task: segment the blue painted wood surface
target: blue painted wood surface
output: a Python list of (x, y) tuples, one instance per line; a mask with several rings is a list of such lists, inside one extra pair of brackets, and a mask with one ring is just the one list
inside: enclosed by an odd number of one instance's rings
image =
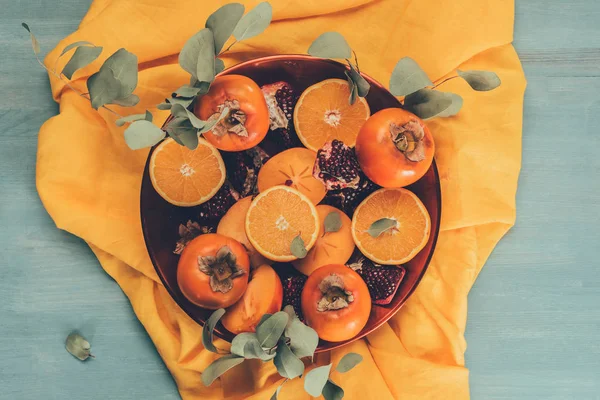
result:
[[(598, 259), (600, 233), (600, 2), (594, 0), (516, 0), (515, 45), (523, 61), (529, 84), (526, 95), (523, 143), (523, 166), (517, 199), (518, 209), (517, 225), (498, 246), (479, 277), (469, 297), (467, 364), (471, 371), (472, 399), (600, 399), (600, 263)], [(47, 76), (34, 61), (20, 22), (29, 21), (42, 44), (48, 50), (75, 28), (89, 6), (89, 0), (3, 1), (0, 23), (0, 399), (175, 399), (179, 398), (172, 379), (118, 286), (103, 271), (92, 253), (81, 240), (56, 229), (41, 204), (35, 188), (36, 135), (41, 124), (59, 110), (50, 98)], [(72, 327), (78, 327), (91, 339), (98, 360), (82, 364), (64, 352), (63, 341)]]

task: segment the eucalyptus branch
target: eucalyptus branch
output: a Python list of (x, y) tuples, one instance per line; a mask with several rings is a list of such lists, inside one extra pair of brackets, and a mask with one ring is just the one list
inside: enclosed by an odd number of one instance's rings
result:
[(454, 76), (447, 78), (442, 81), (441, 82), (436, 84), (433, 87), (432, 85), (432, 89), (435, 89), (446, 82), (459, 77), (460, 76)]
[(353, 56), (354, 54), (355, 64), (356, 68), (359, 73), (360, 73), (360, 69), (357, 56), (356, 52), (353, 50), (352, 49)]
[(219, 53), (218, 56), (220, 56), (229, 51), (234, 45), (238, 43), (238, 40), (234, 40), (227, 48)]

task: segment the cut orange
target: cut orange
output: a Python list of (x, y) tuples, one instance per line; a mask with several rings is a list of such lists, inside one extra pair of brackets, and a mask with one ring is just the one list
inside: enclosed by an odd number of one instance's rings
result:
[(307, 250), (311, 249), (317, 239), (319, 230), (319, 220), (316, 208), (309, 198), (295, 189), (285, 186), (274, 186), (259, 194), (253, 201), (246, 215), (245, 228), (248, 239), (255, 249), (265, 257), (274, 261), (291, 261), (296, 259), (291, 250), (292, 241), (299, 235), (302, 239)]
[(279, 185), (284, 185), (289, 186), (298, 190), (309, 198), (314, 204), (318, 204), (326, 195), (326, 189), (322, 182), (316, 179), (312, 174), (316, 158), (316, 152), (305, 148), (298, 147), (286, 150), (272, 157), (260, 170), (258, 176), (258, 188), (261, 192), (271, 187)]
[(173, 205), (187, 207), (199, 205), (209, 200), (221, 187), (225, 180), (226, 171), (222, 157), (216, 148), (205, 140), (200, 137), (198, 146), (194, 151), (178, 144), (171, 138), (167, 138), (156, 148), (152, 154), (149, 168), (150, 176), (153, 186), (160, 196)]
[[(357, 246), (365, 256), (377, 263), (387, 265), (397, 265), (410, 261), (426, 244), (430, 235), (431, 224), (428, 212), (423, 204), (416, 195), (407, 189), (399, 188), (384, 188), (377, 191), (368, 196), (356, 209), (352, 221), (352, 233)], [(396, 224), (375, 238), (368, 232), (373, 223), (384, 218), (394, 220)]]
[(307, 148), (316, 151), (329, 141), (337, 139), (352, 147), (356, 144), (356, 139), (361, 128), (370, 115), (369, 105), (364, 98), (358, 97), (353, 105), (349, 104), (350, 90), (347, 81), (340, 79), (328, 79), (306, 89), (300, 97), (294, 110), (294, 123), (296, 131), (301, 141)]

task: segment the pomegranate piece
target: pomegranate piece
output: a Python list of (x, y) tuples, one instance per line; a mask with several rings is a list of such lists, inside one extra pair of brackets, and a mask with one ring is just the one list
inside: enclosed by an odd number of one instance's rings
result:
[(256, 194), (258, 193), (257, 182), (259, 170), (269, 158), (265, 151), (257, 146), (248, 150), (239, 152), (221, 152), (226, 167), (228, 180), (232, 186), (239, 194), (241, 198)]
[(209, 200), (199, 206), (199, 220), (202, 225), (212, 226), (216, 227), (216, 225), (229, 209), (234, 204), (240, 199), (240, 195), (227, 180), (218, 192)]
[(293, 122), (293, 111), (299, 96), (289, 83), (283, 81), (279, 81), (271, 84), (263, 85), (261, 89), (265, 98), (269, 112), (270, 122), (270, 130), (267, 136), (268, 140), (273, 143), (276, 153), (289, 148), (302, 146), (296, 134)]
[(390, 304), (399, 287), (402, 280), (405, 274), (405, 269), (401, 266), (387, 266), (376, 264), (364, 256), (357, 249), (347, 264), (347, 265), (359, 274), (366, 283), (370, 293), (373, 304), (382, 305), (386, 305)]
[(292, 305), (298, 317), (302, 321), (304, 321), (304, 317), (302, 312), (301, 303), (301, 296), (302, 290), (307, 280), (307, 277), (303, 275), (297, 275), (293, 276), (290, 276), (286, 278), (282, 278), (283, 292), (283, 298), (282, 309), (287, 305)]

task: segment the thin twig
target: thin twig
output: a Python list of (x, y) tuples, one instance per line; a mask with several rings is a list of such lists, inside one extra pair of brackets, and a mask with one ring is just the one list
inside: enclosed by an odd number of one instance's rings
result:
[(359, 67), (357, 55), (355, 51), (353, 49), (352, 51), (354, 55), (356, 68), (359, 73), (360, 73), (360, 69)]
[(433, 89), (435, 89), (441, 85), (448, 81), (459, 77), (460, 76), (455, 76), (447, 78), (439, 83), (434, 85), (432, 88)]
[(234, 40), (227, 48), (219, 53), (218, 56), (220, 56), (222, 55), (228, 51), (237, 43), (239, 42), (236, 40)]

